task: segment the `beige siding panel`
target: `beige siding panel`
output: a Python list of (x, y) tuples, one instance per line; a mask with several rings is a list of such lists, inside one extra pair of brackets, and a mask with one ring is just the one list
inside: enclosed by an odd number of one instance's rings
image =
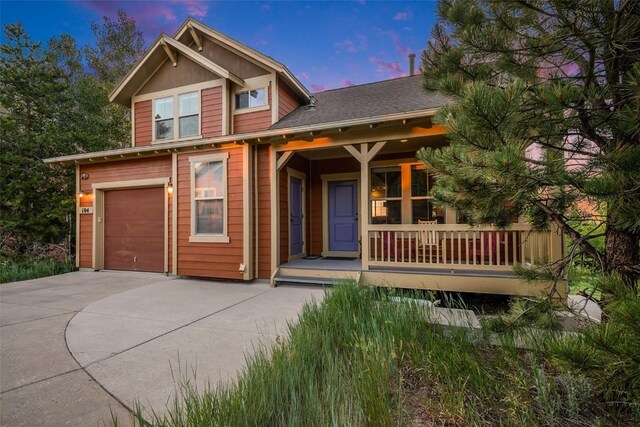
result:
[(223, 114), (222, 97), (222, 87), (215, 87), (202, 90), (201, 109), (202, 118), (201, 133), (204, 138), (208, 138), (222, 135), (222, 118)]
[[(269, 71), (262, 68), (252, 62), (245, 59), (240, 56), (205, 38), (203, 42), (203, 51), (199, 53), (230, 72), (243, 79), (251, 78), (269, 74)], [(191, 47), (195, 50), (196, 48), (195, 44)]]
[[(129, 181), (141, 179), (166, 178), (171, 177), (171, 155), (153, 158), (128, 160), (85, 165), (80, 165), (80, 174), (88, 173), (88, 179), (80, 181), (80, 190), (86, 195), (80, 201), (80, 207), (93, 207), (92, 184), (120, 181)], [(80, 216), (80, 257), (79, 264), (81, 268), (92, 268), (93, 222), (93, 215), (85, 214)], [(170, 248), (171, 224), (171, 209), (169, 209), (169, 243)], [(170, 258), (169, 268), (172, 266)], [(171, 197), (168, 202), (171, 203)]]
[(187, 58), (178, 54), (177, 66), (173, 67), (172, 63), (168, 60), (163, 64), (153, 76), (140, 90), (137, 95), (147, 94), (160, 91), (198, 83), (219, 79), (221, 77), (211, 72)]
[(135, 146), (138, 147), (151, 145), (152, 139), (152, 103), (151, 99), (146, 101), (137, 102), (134, 104), (135, 116)]
[[(178, 275), (232, 279), (242, 279), (242, 274), (238, 270), (240, 265), (243, 261), (243, 218), (242, 214), (243, 204), (243, 180), (242, 167), (243, 157), (241, 148), (234, 149), (201, 151), (194, 153), (178, 154), (178, 211), (177, 215)], [(195, 243), (189, 242), (191, 227), (191, 221), (190, 156), (225, 152), (229, 153), (227, 168), (228, 231), (229, 243)]]

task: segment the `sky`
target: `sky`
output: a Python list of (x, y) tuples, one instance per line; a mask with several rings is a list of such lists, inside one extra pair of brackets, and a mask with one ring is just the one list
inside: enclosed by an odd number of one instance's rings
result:
[(4, 24), (20, 21), (33, 40), (45, 41), (54, 36), (68, 34), (74, 37), (79, 46), (94, 43), (91, 22), (101, 22), (104, 15), (114, 19), (117, 9), (124, 9), (142, 31), (148, 46), (162, 32), (173, 35), (185, 19), (190, 16), (219, 31), (285, 64), (306, 87), (313, 92), (399, 77), (409, 75), (408, 53), (417, 53), (417, 65), (435, 22), (436, 0), (408, 1), (220, 1), (194, 0), (141, 0), (133, 1), (111, 0), (0, 0), (0, 23)]

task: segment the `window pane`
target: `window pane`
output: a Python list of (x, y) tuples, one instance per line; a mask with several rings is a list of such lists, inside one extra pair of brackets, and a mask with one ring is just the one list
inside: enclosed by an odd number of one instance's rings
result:
[(164, 139), (173, 138), (173, 119), (166, 120), (162, 120), (156, 121), (156, 140)]
[(412, 223), (417, 224), (418, 220), (427, 220), (432, 221), (436, 220), (440, 224), (445, 224), (445, 212), (443, 207), (434, 207), (432, 200), (423, 199), (421, 200), (412, 200)]
[(431, 196), (432, 187), (435, 181), (435, 177), (428, 169), (420, 168), (414, 164), (411, 169), (411, 196), (414, 197), (427, 196)]
[(236, 109), (246, 108), (249, 107), (249, 96), (248, 92), (243, 92), (235, 95), (235, 101)]
[(198, 103), (198, 92), (193, 92), (179, 95), (179, 115), (181, 116), (197, 114), (199, 112)]
[(225, 196), (225, 192), (223, 180), (223, 162), (219, 161), (213, 162), (197, 162), (194, 164), (195, 176), (195, 198), (221, 198)]
[(199, 115), (196, 114), (191, 116), (183, 117), (179, 117), (179, 136), (182, 137), (189, 136), (198, 135), (198, 127)]
[(261, 89), (257, 89), (249, 91), (249, 107), (255, 107), (265, 105), (265, 92), (264, 88), (259, 88)]
[(401, 172), (399, 167), (391, 167), (387, 168), (373, 168), (371, 171), (371, 197), (375, 198), (398, 197), (402, 197), (401, 180)]
[(401, 224), (401, 200), (373, 200), (371, 203), (371, 220), (373, 224)]
[(223, 229), (224, 207), (223, 200), (220, 199), (216, 200), (196, 200), (196, 234), (223, 234), (224, 230)]
[(173, 118), (173, 97), (169, 97), (165, 98), (155, 99), (155, 119), (157, 120), (164, 119)]

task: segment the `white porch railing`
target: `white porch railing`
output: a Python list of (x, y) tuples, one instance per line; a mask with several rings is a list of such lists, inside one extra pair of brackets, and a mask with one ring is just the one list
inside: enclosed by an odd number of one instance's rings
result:
[(369, 248), (368, 266), (389, 267), (435, 267), (465, 269), (511, 270), (515, 264), (528, 265), (536, 265), (561, 257), (563, 251), (562, 236), (555, 232), (547, 231), (534, 231), (528, 224), (515, 224), (503, 231), (491, 226), (476, 227), (454, 224), (420, 225), (409, 224), (395, 225), (378, 225), (370, 224), (368, 228)]

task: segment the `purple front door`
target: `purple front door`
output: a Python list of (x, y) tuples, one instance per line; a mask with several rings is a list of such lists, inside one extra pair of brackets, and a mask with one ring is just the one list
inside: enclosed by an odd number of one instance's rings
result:
[(335, 181), (329, 182), (328, 190), (329, 192), (329, 251), (346, 251), (353, 252), (358, 251), (358, 210), (357, 187), (357, 181)]
[(303, 207), (302, 202), (303, 198), (302, 189), (302, 180), (291, 175), (290, 180), (290, 256), (300, 255), (303, 251)]

